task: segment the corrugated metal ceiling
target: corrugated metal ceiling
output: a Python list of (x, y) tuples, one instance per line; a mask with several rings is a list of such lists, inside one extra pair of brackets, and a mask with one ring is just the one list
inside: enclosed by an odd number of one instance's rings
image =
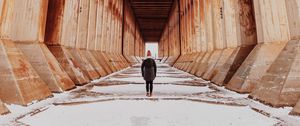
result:
[(147, 42), (158, 42), (160, 38), (164, 28), (165, 24), (167, 23), (169, 14), (173, 4), (174, 0), (129, 0), (134, 13), (136, 17), (137, 23), (139, 24), (142, 35), (146, 43)]

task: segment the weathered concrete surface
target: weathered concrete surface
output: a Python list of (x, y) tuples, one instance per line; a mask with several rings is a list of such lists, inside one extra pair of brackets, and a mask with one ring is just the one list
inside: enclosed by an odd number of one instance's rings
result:
[(114, 69), (114, 72), (118, 71), (122, 69), (118, 62), (118, 58), (113, 54), (111, 53), (107, 53), (104, 55), (108, 57), (107, 58), (111, 67)]
[(29, 43), (17, 42), (16, 44), (17, 46), (22, 52), (38, 74), (41, 78), (47, 85), (52, 92), (62, 92), (71, 89), (75, 87), (75, 85), (73, 82), (64, 70), (60, 66), (57, 60), (45, 45), (45, 44), (41, 43), (37, 43), (33, 42), (34, 43)]
[(300, 115), (300, 99), (298, 102), (294, 107), (291, 113), (289, 114), (296, 115)]
[(191, 72), (195, 66), (197, 62), (198, 61), (200, 60), (197, 60), (203, 56), (203, 55), (200, 54), (202, 53), (196, 53), (194, 58), (193, 59), (192, 63), (188, 66), (187, 71), (187, 72), (191, 73)]
[(241, 65), (248, 55), (252, 50), (254, 46), (248, 46), (244, 47), (239, 47), (234, 50), (234, 51), (226, 61), (223, 65), (221, 65), (216, 74), (212, 79), (211, 81), (218, 85), (224, 85), (228, 83), (237, 70)]
[(122, 68), (126, 68), (130, 66), (128, 62), (126, 61), (125, 57), (121, 54), (116, 54), (118, 58), (118, 62), (121, 64)]
[(179, 70), (183, 70), (187, 63), (188, 65), (190, 61), (191, 62), (193, 62), (188, 60), (189, 55), (187, 54), (184, 55), (183, 54), (179, 60), (178, 61), (178, 65), (177, 63), (176, 68), (181, 69)]
[(86, 75), (87, 75), (90, 80), (93, 80), (99, 78), (100, 76), (97, 72), (89, 62), (83, 54), (84, 52), (84, 50), (72, 48), (67, 48), (68, 52), (70, 52), (70, 53), (73, 57), (75, 61), (79, 66), (79, 67), (85, 74)]
[(127, 63), (128, 61), (130, 65), (134, 65), (138, 63), (139, 63), (137, 59), (132, 55), (131, 56), (129, 55), (124, 55), (124, 57), (127, 61)]
[(29, 42), (34, 41), (39, 42), (43, 42), (44, 38), (44, 32), (45, 30), (48, 0), (39, 1), (33, 0), (1, 0), (0, 3), (0, 22), (1, 20), (0, 27), (0, 38), (5, 39), (13, 40), (14, 41)]
[(236, 72), (232, 78), (226, 86), (226, 88), (242, 93), (248, 93), (252, 91), (259, 83), (258, 84), (259, 81), (270, 66), (271, 64), (279, 54), (286, 44), (287, 43), (281, 42), (279, 43), (273, 43), (259, 44), (255, 47)]
[[(285, 1), (281, 1), (279, 0), (271, 4), (266, 0), (261, 0), (257, 1), (253, 1), (255, 12), (255, 23), (256, 23), (258, 44), (250, 54), (239, 69), (237, 71), (227, 86), (227, 88), (243, 93), (248, 93), (252, 91), (256, 86), (258, 82), (262, 77), (288, 41), (290, 40), (289, 29), (286, 6)], [(244, 0), (240, 5), (248, 4)], [(241, 20), (241, 23), (247, 23), (247, 20)], [(245, 33), (250, 32), (248, 29)]]
[(203, 61), (203, 60), (207, 58), (207, 54), (209, 53), (206, 52), (202, 52), (202, 54), (201, 52), (199, 56), (196, 60), (195, 58), (195, 63), (193, 67), (193, 68), (190, 73), (194, 75), (196, 75), (196, 74), (200, 68), (201, 64)]
[(170, 56), (165, 63), (170, 64), (168, 65), (173, 66), (178, 58), (180, 56)]
[(184, 55), (181, 55), (173, 66), (173, 67), (178, 68), (179, 68), (179, 67), (182, 62)]
[(210, 59), (208, 62), (208, 65), (206, 69), (202, 74), (202, 78), (208, 80), (209, 80), (213, 77), (210, 76), (212, 76), (212, 72), (214, 68), (220, 60), (222, 56), (223, 52), (223, 50), (215, 50)]
[(32, 66), (26, 59), (26, 58), (22, 53), (15, 45), (13, 41), (7, 40), (0, 40), (0, 60), (1, 58), (0, 67), (0, 72), (1, 70), (0, 79), (1, 79), (0, 84), (1, 85), (0, 92), (0, 97), (4, 102), (9, 103), (13, 103), (17, 104), (26, 105), (31, 102), (35, 100), (40, 100), (52, 96), (51, 92), (47, 86), (42, 79), (41, 79)]
[[(98, 1), (94, 0), (78, 1), (58, 0), (49, 1), (49, 9), (47, 21), (46, 38), (46, 42), (49, 47), (54, 46), (61, 46), (61, 48), (67, 51), (70, 57), (76, 62), (78, 67), (83, 74), (88, 77), (90, 81), (117, 71), (125, 67), (125, 64), (119, 63), (118, 59), (122, 59), (113, 54), (121, 54), (122, 46), (122, 13), (122, 1), (114, 1), (106, 0)], [(124, 39), (126, 40), (128, 36), (127, 30)], [(134, 36), (129, 36), (130, 38), (134, 38)]]
[(186, 71), (191, 64), (193, 63), (193, 59), (196, 55), (194, 53), (190, 53), (185, 55), (185, 60), (184, 58), (183, 64), (180, 69), (184, 71)]
[(75, 58), (73, 57), (69, 51), (69, 50), (64, 47), (58, 46), (48, 46), (49, 49), (56, 58), (60, 64), (61, 66), (69, 76), (76, 85), (83, 85), (88, 83), (89, 81), (89, 79), (80, 68), (80, 64), (76, 62)]
[(194, 59), (196, 59), (198, 55), (196, 54), (198, 53), (191, 53), (193, 54), (189, 54), (187, 57), (187, 60), (183, 68), (184, 71), (188, 71), (189, 67), (191, 66), (194, 61)]
[(204, 72), (207, 67), (208, 63), (208, 62), (210, 59), (213, 53), (213, 51), (209, 51), (211, 52), (206, 52), (206, 53), (202, 59), (200, 63), (198, 63), (198, 65), (197, 70), (195, 75), (199, 77), (201, 77), (203, 72)]
[[(184, 47), (183, 46), (181, 42), (181, 38), (179, 30), (179, 15), (178, 13), (179, 9), (178, 5), (178, 1), (174, 1), (174, 6), (173, 6), (169, 15), (169, 20), (165, 26), (162, 34), (158, 44), (158, 50), (159, 52), (158, 57), (161, 58), (164, 63), (168, 63), (170, 65), (175, 65), (175, 63), (179, 56), (181, 57), (186, 54), (182, 52), (180, 52), (180, 48)], [(176, 65), (177, 67), (179, 64)]]
[(108, 59), (105, 58), (103, 52), (97, 51), (91, 51), (94, 53), (92, 53), (98, 62), (103, 68), (106, 72), (108, 74), (114, 73), (113, 72), (113, 71), (108, 63), (109, 63)]
[(297, 102), (300, 97), (300, 84), (299, 86), (300, 78), (300, 49), (299, 44), (300, 46), (300, 41), (298, 40), (290, 40), (285, 47), (276, 59), (272, 64), (266, 73), (259, 82), (259, 84), (255, 89), (250, 95), (250, 96), (263, 102), (270, 105), (278, 107), (283, 106), (295, 106)]
[(10, 112), (9, 111), (2, 101), (1, 100), (0, 98), (0, 115), (6, 114)]
[(102, 53), (103, 56), (108, 65), (112, 71), (113, 72), (114, 72), (118, 71), (116, 67), (116, 65), (115, 67), (113, 63), (112, 65), (111, 55), (110, 57), (109, 53), (103, 52), (105, 53)]
[(207, 80), (211, 80), (219, 71), (230, 57), (235, 50), (236, 49), (231, 49), (230, 48), (222, 50), (222, 52), (219, 59), (218, 60), (215, 65), (211, 65), (210, 70), (207, 70), (203, 77), (203, 78)]
[(84, 52), (83, 54), (84, 56), (93, 67), (101, 77), (103, 77), (107, 75), (106, 71), (104, 69), (97, 60), (92, 53), (93, 53), (92, 51), (88, 50), (83, 50)]
[(98, 61), (98, 63), (100, 59), (100, 63), (107, 72), (108, 73), (110, 74), (114, 72), (115, 71), (117, 70), (111, 65), (109, 60), (108, 57), (107, 57), (105, 52), (97, 51), (98, 59), (99, 57)]
[(188, 71), (188, 69), (189, 69), (192, 64), (193, 66), (194, 60), (195, 59), (196, 59), (198, 55), (196, 54), (198, 53), (189, 53), (191, 54), (186, 54), (186, 60), (182, 68), (183, 71)]
[(198, 69), (200, 63), (205, 56), (206, 53), (202, 52), (198, 54), (200, 55), (194, 60), (194, 64), (191, 69), (190, 72), (191, 74), (195, 75)]

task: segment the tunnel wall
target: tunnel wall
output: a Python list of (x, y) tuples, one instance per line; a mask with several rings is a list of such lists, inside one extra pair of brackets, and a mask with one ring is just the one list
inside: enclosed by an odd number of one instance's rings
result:
[[(295, 106), (293, 113), (299, 113), (299, 84), (295, 83), (299, 81), (298, 72), (299, 67), (298, 56), (299, 48), (297, 45), (299, 42), (299, 11), (299, 2), (295, 0), (290, 1), (286, 0), (276, 0), (271, 3), (264, 0), (217, 0), (213, 1), (207, 0), (179, 0), (180, 4), (180, 11), (173, 10), (171, 13), (176, 13), (180, 15), (179, 29), (180, 47), (180, 56), (172, 66), (190, 73), (219, 85), (224, 86), (228, 89), (242, 93), (250, 93), (250, 97), (258, 100), (262, 102), (276, 107), (285, 106)], [(169, 57), (175, 55), (166, 50), (177, 44), (172, 40), (165, 39), (170, 36), (167, 25), (166, 26), (160, 45), (160, 57)], [(175, 20), (170, 19), (169, 23)]]
[[(127, 4), (123, 4), (122, 0), (117, 1), (105, 0), (32, 0), (0, 0), (0, 62), (0, 69), (1, 73), (0, 78), (0, 98), (4, 103), (27, 105), (33, 101), (40, 100), (53, 96), (51, 92), (63, 92), (75, 88), (75, 85), (83, 85), (89, 83), (93, 80), (123, 69), (134, 63), (141, 62), (141, 56), (144, 56), (144, 52), (145, 46), (137, 25), (131, 25), (135, 23), (135, 18), (132, 13), (128, 13), (131, 9), (126, 1)], [(1, 104), (1, 114), (7, 109)], [(123, 16), (124, 5), (126, 9)], [(123, 21), (123, 17), (127, 18)], [(127, 31), (131, 29), (134, 31)], [(125, 30), (123, 31), (123, 25)]]
[[(31, 101), (43, 99), (52, 95), (49, 88), (52, 90), (59, 91), (70, 86), (59, 86), (67, 83), (60, 83), (60, 78), (54, 77), (59, 74), (65, 75), (60, 71), (59, 67), (53, 66), (54, 69), (50, 69), (49, 65), (56, 64), (55, 60), (48, 62), (48, 59), (55, 59), (47, 49), (47, 48), (43, 43), (44, 38), (45, 22), (47, 11), (47, 1), (38, 1), (30, 0), (26, 1), (18, 0), (0, 0), (1, 13), (0, 20), (0, 47), (1, 45), (0, 54), (0, 86), (1, 84), (0, 93), (0, 98), (3, 102), (19, 104), (25, 105)], [(26, 5), (37, 11), (30, 11), (27, 7), (22, 5)], [(46, 84), (44, 81), (50, 82)], [(48, 76), (44, 75), (48, 74)]]
[[(286, 1), (282, 3), (277, 3), (285, 6), (281, 7), (285, 10), (278, 13), (285, 16), (281, 16), (281, 20), (285, 19), (285, 25), (282, 26), (282, 22), (280, 29), (286, 30), (280, 34), (285, 34), (285, 36), (281, 35), (282, 40), (285, 45), (283, 49), (271, 64), (267, 71), (263, 76), (259, 83), (255, 89), (250, 95), (252, 98), (257, 99), (267, 104), (278, 107), (285, 106), (295, 106), (295, 109), (293, 111), (294, 114), (299, 114), (299, 101), (297, 106), (296, 104), (300, 97), (299, 87), (299, 78), (300, 80), (299, 73), (299, 41), (299, 22), (297, 21), (300, 17), (299, 9), (300, 2), (291, 0), (292, 1)], [(274, 33), (279, 39), (278, 34), (280, 33)], [(266, 6), (261, 3), (257, 2), (262, 6)], [(284, 27), (285, 29), (281, 28)]]
[(158, 44), (159, 49), (159, 58), (162, 59), (162, 62), (165, 62), (172, 65), (173, 64), (175, 63), (180, 54), (180, 48), (179, 27), (179, 17), (178, 10), (179, 12), (178, 6), (179, 8), (177, 1), (175, 1), (173, 6), (168, 20), (170, 21), (166, 24), (166, 25), (162, 34), (162, 36)]
[[(138, 48), (136, 47), (139, 45), (141, 45), (141, 47), (144, 47), (144, 42), (141, 36), (141, 34), (139, 30), (139, 26), (135, 19), (133, 12), (128, 2), (128, 0), (125, 4), (124, 17), (125, 17), (124, 22), (124, 43), (123, 42), (124, 46), (123, 53), (128, 62), (133, 65), (139, 62), (141, 62), (141, 60), (138, 54), (136, 53)], [(140, 53), (142, 53), (141, 51)], [(137, 56), (139, 57), (136, 57)]]

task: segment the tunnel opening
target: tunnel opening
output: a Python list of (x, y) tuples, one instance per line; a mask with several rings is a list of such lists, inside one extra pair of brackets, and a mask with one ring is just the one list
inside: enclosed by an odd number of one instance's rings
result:
[[(149, 56), (149, 54), (152, 58), (157, 59), (158, 59), (159, 54), (158, 53), (158, 43), (156, 42), (147, 42), (146, 44), (145, 55), (146, 53), (145, 57)], [(147, 53), (150, 51), (150, 54)]]

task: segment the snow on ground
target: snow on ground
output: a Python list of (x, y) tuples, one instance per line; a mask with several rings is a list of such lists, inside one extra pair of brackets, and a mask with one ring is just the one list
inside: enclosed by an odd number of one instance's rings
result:
[[(154, 83), (172, 83), (176, 82), (174, 83), (181, 81), (190, 81), (194, 79), (190, 78), (179, 78), (163, 77), (157, 77), (154, 81)], [(141, 83), (145, 83), (145, 80), (141, 77), (131, 77), (127, 78), (112, 78), (109, 80), (118, 81), (125, 81), (130, 82)]]
[[(207, 87), (194, 87), (190, 86), (174, 85), (170, 84), (162, 85), (156, 85), (154, 84), (153, 94), (158, 94), (173, 95), (177, 94), (186, 95), (191, 94), (204, 92), (208, 92), (213, 91)], [(120, 95), (144, 95), (146, 91), (145, 89), (145, 85), (137, 84), (130, 84), (128, 85), (119, 85), (115, 86), (99, 87), (95, 87), (90, 91), (94, 92), (103, 93), (108, 93)]]
[(270, 126), (277, 124), (278, 120), (266, 117), (253, 111), (247, 107), (236, 107), (219, 105), (215, 105), (181, 100), (177, 101), (168, 100), (158, 101), (152, 101), (142, 100), (138, 101), (119, 100), (115, 101), (101, 102), (88, 104), (69, 106), (58, 106), (52, 107), (40, 114), (32, 116), (27, 116), (19, 121), (34, 126), (72, 125), (73, 126), (97, 126), (101, 125), (106, 126), (197, 126), (201, 125), (206, 126)]

